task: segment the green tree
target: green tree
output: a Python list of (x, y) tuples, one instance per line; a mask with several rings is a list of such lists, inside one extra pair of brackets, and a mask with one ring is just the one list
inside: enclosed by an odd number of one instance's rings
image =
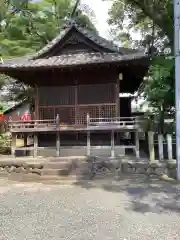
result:
[[(0, 53), (3, 58), (17, 56), (22, 56), (33, 53), (40, 49), (46, 44), (54, 38), (59, 32), (61, 27), (67, 22), (71, 12), (72, 12), (75, 2), (70, 0), (43, 0), (39, 2), (33, 2), (25, 0), (25, 1), (20, 1), (21, 3), (20, 5), (19, 1), (11, 1), (15, 3), (14, 4), (9, 1), (11, 3), (3, 5), (6, 5), (2, 8), (6, 10), (1, 10), (0, 19)], [(83, 26), (88, 28), (94, 31), (97, 31), (88, 16), (80, 10), (78, 10), (77, 22)]]
[(145, 81), (144, 86), (141, 93), (144, 98), (149, 102), (151, 107), (153, 107), (154, 111), (154, 114), (158, 123), (158, 131), (162, 133), (166, 132), (165, 131), (164, 124), (164, 120), (167, 115), (171, 115), (172, 118), (174, 111), (175, 96), (174, 79), (174, 59), (170, 57), (155, 57), (149, 70), (148, 77), (143, 81)]
[[(173, 0), (105, 0), (113, 2), (111, 8), (109, 12), (109, 23), (112, 25), (113, 33), (116, 32), (116, 37), (126, 43), (132, 44), (132, 32), (136, 33), (138, 32), (141, 37), (139, 42), (135, 40), (134, 46), (144, 45), (150, 41), (152, 42), (151, 36), (153, 35), (156, 44), (159, 49), (164, 45), (168, 44), (172, 47), (173, 37)], [(146, 38), (147, 34), (149, 36)]]

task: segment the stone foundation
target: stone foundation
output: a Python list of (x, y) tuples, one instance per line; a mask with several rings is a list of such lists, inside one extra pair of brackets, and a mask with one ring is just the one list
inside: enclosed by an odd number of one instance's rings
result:
[(155, 175), (159, 177), (165, 174), (172, 178), (176, 179), (176, 163), (175, 161), (164, 163), (159, 162), (159, 161), (143, 163), (144, 162), (132, 162), (128, 161), (130, 162), (122, 162), (120, 168), (119, 166), (116, 170), (116, 176), (117, 176), (122, 172), (128, 174), (134, 174), (132, 173), (140, 174), (144, 174), (148, 176), (150, 176)]
[[(17, 173), (22, 174), (31, 174), (43, 176), (47, 175), (50, 176), (65, 176), (88, 177), (90, 173), (91, 162), (94, 157), (83, 159), (75, 159), (68, 159), (64, 160), (55, 158), (48, 159), (50, 160), (41, 159), (41, 162), (16, 160), (0, 161), (0, 175), (7, 174)], [(119, 159), (108, 159), (104, 160), (104, 159), (97, 158), (96, 160), (100, 167), (102, 164), (109, 171), (103, 175), (110, 173), (115, 177), (119, 177), (121, 173), (132, 174), (134, 173), (141, 174), (161, 176), (166, 173), (169, 177), (176, 178), (176, 161), (166, 162), (162, 163), (158, 161), (151, 162), (139, 162), (127, 160)]]
[[(79, 156), (86, 156), (87, 154), (87, 147), (85, 146), (77, 146), (65, 147), (61, 146), (60, 152), (60, 156), (62, 157)], [(111, 157), (111, 147), (105, 146), (91, 146), (91, 154), (95, 156), (102, 156), (106, 158), (108, 158), (110, 155)], [(52, 147), (47, 147), (43, 149), (39, 149), (37, 154), (38, 156), (47, 157), (45, 158), (49, 157), (56, 156), (56, 148)], [(115, 149), (116, 155), (119, 156), (124, 156), (125, 154), (125, 149), (122, 147), (116, 146)], [(23, 156), (24, 152), (19, 150), (17, 156)], [(32, 150), (28, 152), (28, 156), (33, 156), (33, 152)]]

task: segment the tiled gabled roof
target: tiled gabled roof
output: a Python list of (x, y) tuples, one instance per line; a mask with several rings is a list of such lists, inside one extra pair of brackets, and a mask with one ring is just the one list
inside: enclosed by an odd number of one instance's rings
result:
[[(88, 64), (109, 63), (116, 62), (118, 63), (146, 57), (144, 52), (132, 49), (125, 48), (121, 48), (117, 46), (112, 42), (105, 39), (101, 37), (97, 34), (87, 29), (83, 28), (79, 26), (75, 23), (72, 23), (67, 27), (55, 38), (48, 44), (34, 55), (27, 56), (19, 58), (15, 58), (8, 60), (3, 61), (0, 65), (1, 73), (5, 69), (25, 68), (52, 67), (62, 67), (83, 65)], [(80, 53), (76, 52), (72, 54), (62, 54), (58, 56), (48, 57), (44, 57), (46, 53), (47, 53), (67, 35), (73, 28), (92, 41), (102, 47), (108, 50), (111, 53), (90, 52), (92, 53), (82, 52)]]

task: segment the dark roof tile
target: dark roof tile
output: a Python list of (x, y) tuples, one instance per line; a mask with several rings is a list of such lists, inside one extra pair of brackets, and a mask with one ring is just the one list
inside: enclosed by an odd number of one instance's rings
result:
[(143, 52), (138, 52), (135, 54), (130, 54), (122, 55), (118, 53), (86, 53), (70, 54), (66, 54), (58, 56), (54, 56), (49, 58), (42, 58), (33, 60), (31, 59), (24, 61), (17, 61), (11, 62), (13, 61), (7, 62), (5, 60), (4, 64), (0, 64), (0, 69), (5, 69), (9, 68), (13, 69), (18, 68), (24, 68), (55, 67), (66, 67), (71, 66), (86, 65), (91, 64), (119, 62), (130, 61), (135, 59), (139, 59), (147, 57)]

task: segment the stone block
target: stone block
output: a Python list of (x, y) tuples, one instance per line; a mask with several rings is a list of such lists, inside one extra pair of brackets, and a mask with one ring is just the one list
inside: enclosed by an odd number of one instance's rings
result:
[(11, 166), (8, 170), (9, 173), (11, 173), (15, 171), (16, 167), (15, 166)]
[(41, 175), (42, 173), (41, 169), (35, 168), (33, 169), (32, 169), (31, 173), (34, 174)]
[(16, 167), (14, 170), (15, 173), (21, 173), (21, 167)]
[(154, 174), (154, 168), (148, 167), (146, 171), (146, 175), (147, 174), (149, 175)]
[(136, 169), (136, 173), (143, 174), (147, 173), (146, 172), (146, 169), (142, 167), (137, 167)]
[(157, 174), (159, 176), (163, 175), (165, 173), (165, 169), (163, 168), (159, 168), (161, 167), (155, 169), (155, 174)]

